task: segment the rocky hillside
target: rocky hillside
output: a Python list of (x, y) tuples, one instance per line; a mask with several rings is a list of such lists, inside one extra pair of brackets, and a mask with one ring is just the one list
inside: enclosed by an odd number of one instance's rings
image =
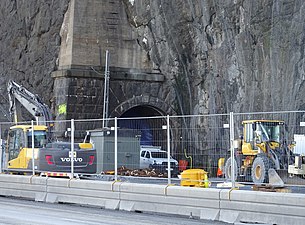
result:
[(50, 75), (52, 71), (54, 71), (61, 41), (59, 33), (63, 20), (64, 14), (68, 5), (69, 0), (54, 0), (56, 1), (46, 0), (41, 1), (39, 0), (2, 0), (0, 4), (1, 9), (0, 14), (0, 71), (1, 76), (0, 79), (0, 121), (7, 121), (7, 117), (4, 117), (8, 110), (7, 101), (8, 98), (6, 90), (6, 82), (11, 79), (31, 90), (35, 90), (43, 99), (45, 103), (51, 105), (53, 86), (53, 81)]
[(167, 77), (172, 86), (176, 91), (178, 104), (182, 114), (221, 113), (232, 111), (239, 112), (294, 110), (305, 109), (305, 91), (304, 85), (305, 73), (304, 69), (305, 23), (305, 2), (300, 0), (188, 0), (165, 1), (161, 0), (124, 0), (129, 21), (132, 27), (138, 34), (140, 40), (146, 40), (141, 42), (153, 62)]
[[(176, 96), (174, 103), (179, 114), (225, 113), (230, 111), (239, 112), (293, 110), (305, 110), (305, 90), (304, 86), (305, 74), (304, 68), (305, 26), (305, 2), (301, 0), (166, 0), (115, 0), (121, 1), (125, 8), (130, 27), (137, 36), (138, 43), (147, 53), (147, 58), (156, 69), (166, 76), (166, 85), (171, 87)], [(50, 75), (56, 68), (56, 62), (61, 42), (60, 31), (69, 0), (1, 0), (0, 5), (0, 33), (0, 74), (1, 112), (7, 110), (6, 83), (10, 78), (39, 94), (47, 104), (52, 105), (53, 80)], [(2, 117), (6, 113), (0, 113), (0, 121), (8, 120)]]

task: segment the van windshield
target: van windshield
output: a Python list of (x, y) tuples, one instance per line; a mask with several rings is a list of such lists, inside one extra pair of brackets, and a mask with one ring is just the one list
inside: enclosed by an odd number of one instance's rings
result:
[(152, 159), (153, 158), (167, 158), (167, 153), (165, 152), (151, 152)]

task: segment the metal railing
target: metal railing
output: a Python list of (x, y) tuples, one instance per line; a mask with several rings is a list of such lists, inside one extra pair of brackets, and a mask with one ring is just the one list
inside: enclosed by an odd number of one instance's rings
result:
[[(19, 165), (20, 173), (29, 169), (31, 174), (53, 172), (51, 165), (58, 173), (67, 172), (70, 177), (81, 176), (88, 179), (127, 180), (131, 182), (180, 183), (181, 172), (189, 169), (201, 169), (208, 173), (209, 181), (214, 185), (225, 182), (231, 182), (231, 187), (236, 187), (236, 182), (253, 185), (253, 163), (256, 158), (264, 153), (270, 162), (267, 169), (274, 168), (280, 173), (286, 173), (284, 180), (285, 185), (305, 186), (302, 174), (288, 174), (289, 166), (295, 165), (294, 155), (305, 155), (305, 149), (303, 145), (305, 138), (305, 115), (303, 111), (293, 111), (289, 112), (274, 112), (240, 113), (204, 115), (143, 117), (119, 118), (107, 119), (108, 127), (102, 127), (103, 119), (53, 121), (54, 126), (51, 130), (52, 140), (58, 144), (51, 147), (46, 143), (39, 145), (42, 149), (48, 146), (54, 150), (60, 147), (63, 151), (67, 151), (68, 155), (57, 158), (44, 155), (33, 145), (30, 150), (24, 165)], [(243, 121), (265, 121), (283, 121), (286, 132), (282, 143), (274, 147), (269, 144), (271, 149), (265, 154), (259, 147), (269, 148), (266, 144), (254, 140), (254, 130), (246, 129)], [(2, 153), (3, 158), (2, 169), (13, 168), (4, 162), (13, 161), (24, 147), (29, 147), (28, 144), (21, 144), (18, 149), (7, 150)], [(33, 121), (23, 124), (30, 124), (31, 138), (31, 143), (35, 142), (34, 137), (35, 125)], [(289, 146), (295, 146), (291, 151), (291, 156), (280, 147), (283, 143)], [(12, 124), (1, 123), (3, 137)], [(252, 147), (254, 152), (246, 152), (242, 143)], [(90, 149), (91, 145), (95, 151), (93, 156), (92, 150), (86, 159), (86, 149)], [(13, 142), (8, 139), (9, 143), (5, 143), (6, 149), (17, 143)], [(86, 164), (94, 164), (95, 169), (86, 170)], [(273, 151), (284, 151), (275, 156), (270, 155)], [(79, 143), (86, 143), (90, 144), (85, 147), (80, 147)], [(264, 179), (262, 183), (268, 185), (269, 179)], [(276, 165), (275, 158), (279, 158), (280, 165)], [(47, 159), (56, 161), (40, 162)], [(294, 141), (295, 137), (299, 138), (295, 145)], [(47, 170), (43, 169), (42, 165), (46, 165)], [(291, 175), (298, 179), (292, 180)], [(300, 163), (298, 172), (302, 169)], [(18, 167), (13, 170), (18, 173)], [(68, 167), (65, 162), (71, 163)], [(28, 161), (32, 166), (26, 165)], [(56, 168), (57, 163), (61, 165)], [(81, 149), (85, 149), (84, 154)], [(31, 160), (34, 156), (35, 160)]]

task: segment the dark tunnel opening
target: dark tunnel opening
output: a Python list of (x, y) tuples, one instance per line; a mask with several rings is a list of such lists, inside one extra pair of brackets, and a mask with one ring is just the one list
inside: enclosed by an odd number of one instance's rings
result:
[(123, 128), (131, 129), (139, 131), (140, 135), (141, 135), (140, 142), (141, 145), (160, 146), (165, 146), (166, 142), (165, 130), (162, 130), (162, 125), (165, 125), (166, 123), (165, 119), (164, 119), (161, 111), (151, 106), (147, 105), (138, 106), (134, 107), (123, 113), (118, 121), (118, 127)]

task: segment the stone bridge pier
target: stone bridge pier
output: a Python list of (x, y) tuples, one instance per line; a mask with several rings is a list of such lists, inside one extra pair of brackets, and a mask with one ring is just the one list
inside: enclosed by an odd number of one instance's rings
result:
[[(165, 98), (170, 94), (170, 88), (166, 83), (166, 76), (160, 73), (156, 66), (150, 61), (149, 56), (139, 43), (144, 40), (139, 40), (128, 22), (127, 16), (122, 1), (114, 0), (92, 0), (88, 1), (78, 0), (71, 0), (69, 7), (66, 13), (60, 34), (61, 40), (61, 47), (59, 56), (57, 62), (57, 70), (52, 73), (54, 80), (54, 102), (57, 107), (55, 110), (56, 120), (83, 119), (89, 119), (102, 118), (103, 110), (104, 77), (105, 55), (107, 49), (110, 53), (110, 74), (109, 107), (109, 118), (127, 116), (131, 114), (140, 117), (150, 116), (171, 115), (175, 114), (171, 106)], [(64, 125), (56, 129), (62, 131), (65, 129)]]

